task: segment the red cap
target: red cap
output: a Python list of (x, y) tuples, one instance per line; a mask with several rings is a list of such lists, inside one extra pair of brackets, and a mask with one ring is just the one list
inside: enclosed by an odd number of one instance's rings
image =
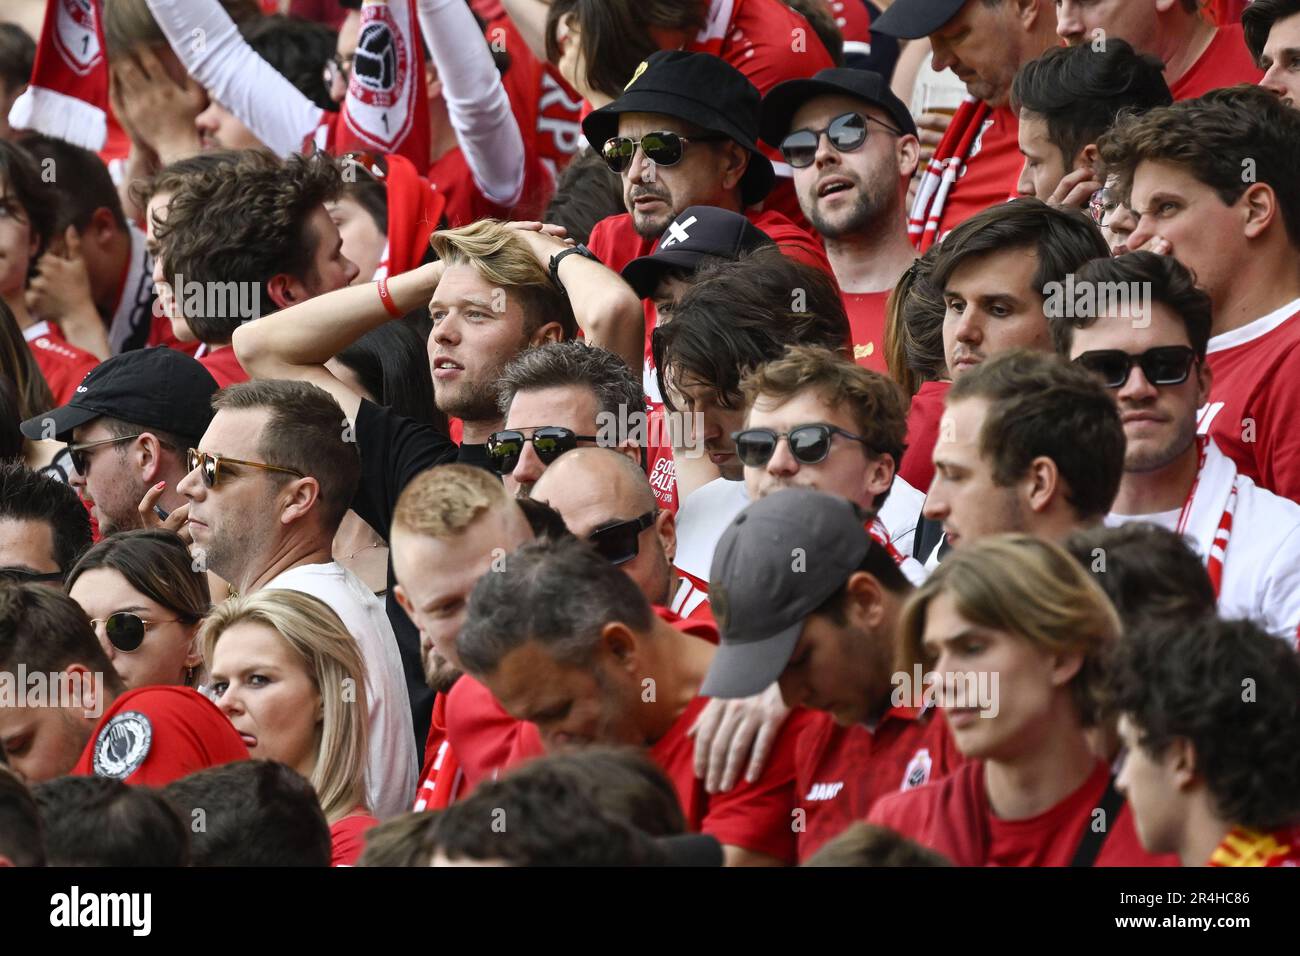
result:
[(113, 777), (129, 784), (160, 787), (201, 769), (250, 758), (246, 747), (226, 716), (211, 701), (191, 688), (179, 686), (150, 686), (131, 690), (119, 696), (102, 717), (71, 774)]

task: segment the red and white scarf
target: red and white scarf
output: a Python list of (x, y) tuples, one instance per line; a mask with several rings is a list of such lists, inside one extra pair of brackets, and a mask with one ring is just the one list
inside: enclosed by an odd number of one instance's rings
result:
[(973, 149), (989, 118), (992, 108), (986, 103), (967, 94), (958, 108), (944, 136), (930, 160), (917, 191), (908, 224), (909, 238), (923, 254), (939, 239), (938, 232), (952, 186), (964, 171)]
[(331, 151), (340, 154), (353, 150), (374, 150), (406, 156), (418, 170), (429, 168), (429, 121), (423, 47), (413, 0), (367, 0), (362, 7), (359, 34), (349, 84)]
[(1202, 555), (1217, 598), (1220, 593), (1238, 493), (1238, 471), (1233, 461), (1225, 455), (1204, 435), (1199, 438), (1200, 457), (1197, 475), (1181, 510), (1176, 529), (1177, 533), (1192, 538), (1198, 552)]
[(29, 85), (13, 104), (9, 116), (10, 125), (17, 129), (30, 129), (93, 151), (101, 150), (107, 137), (108, 75), (103, 36), (100, 0), (47, 0), (46, 12)]

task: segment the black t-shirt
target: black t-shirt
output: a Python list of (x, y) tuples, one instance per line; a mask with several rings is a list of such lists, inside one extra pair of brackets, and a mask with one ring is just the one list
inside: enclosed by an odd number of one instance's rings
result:
[(434, 466), (457, 461), (458, 447), (446, 436), (433, 427), (396, 414), (390, 409), (362, 399), (355, 421), (355, 434), (361, 461), (360, 485), (352, 506), (359, 516), (386, 539), (391, 525), (392, 515), (401, 492), (416, 475)]

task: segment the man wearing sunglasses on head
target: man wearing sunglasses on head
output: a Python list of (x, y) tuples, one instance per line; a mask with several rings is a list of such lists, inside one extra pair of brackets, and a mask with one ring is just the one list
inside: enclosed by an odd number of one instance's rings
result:
[(918, 255), (907, 237), (907, 187), (920, 162), (916, 125), (907, 107), (891, 92), (884, 77), (858, 69), (820, 70), (813, 78), (787, 81), (773, 88), (764, 99), (761, 130), (763, 140), (779, 148), (793, 171), (794, 186), (802, 211), (824, 241), (851, 326), (855, 362), (875, 371), (887, 372), (883, 343), (888, 295)]
[(1119, 408), (1127, 440), (1123, 476), (1107, 524), (1149, 521), (1188, 537), (1204, 561), (1224, 618), (1248, 617), (1295, 645), (1300, 624), (1300, 505), (1260, 488), (1241, 472), (1210, 437), (1197, 435), (1197, 412), (1211, 388), (1212, 374), (1204, 359), (1212, 320), (1209, 296), (1197, 288), (1189, 271), (1172, 258), (1140, 252), (1084, 265), (1076, 281), (1149, 290), (1149, 298), (1125, 308), (1117, 302), (1097, 313), (1053, 320), (1053, 335), (1061, 352), (1105, 383)]
[(31, 582), (61, 588), (65, 576), (92, 543), (90, 522), (85, 509), (73, 490), (65, 483), (55, 478), (29, 470), (20, 462), (0, 463), (0, 584)]
[(90, 505), (102, 536), (146, 525), (138, 508), (146, 493), (165, 483), (149, 504), (169, 513), (186, 502), (175, 487), (188, 470), (185, 451), (196, 444), (212, 419), (211, 400), (218, 387), (214, 379), (198, 361), (176, 350), (163, 347), (125, 352), (105, 361), (89, 373), (67, 405), (23, 422), (23, 433), (34, 440), (48, 436), (67, 443), (73, 470), (68, 481)]

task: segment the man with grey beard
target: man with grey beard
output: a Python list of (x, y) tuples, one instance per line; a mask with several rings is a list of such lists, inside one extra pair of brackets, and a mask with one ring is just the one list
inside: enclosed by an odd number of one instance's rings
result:
[(793, 171), (793, 181), (802, 212), (822, 238), (851, 324), (855, 362), (877, 372), (887, 372), (884, 351), (885, 308), (890, 291), (918, 256), (907, 233), (907, 188), (919, 162), (920, 150), (915, 124), (906, 106), (890, 90), (887, 81), (875, 73), (853, 69), (824, 69), (810, 79), (789, 80), (772, 88), (762, 103), (761, 139), (780, 149)]

